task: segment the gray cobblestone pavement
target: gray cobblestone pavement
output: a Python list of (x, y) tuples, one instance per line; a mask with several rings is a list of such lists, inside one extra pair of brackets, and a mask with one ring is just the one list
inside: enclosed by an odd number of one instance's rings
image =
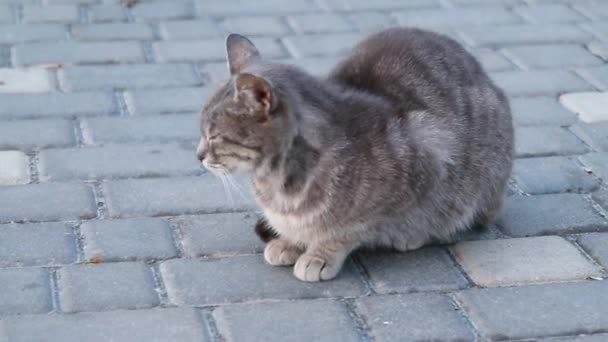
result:
[[(608, 0), (139, 0), (130, 7), (118, 0), (0, 0), (0, 342), (42, 341), (330, 341), (489, 340), (608, 341), (608, 279), (608, 160)], [(201, 170), (193, 154), (198, 135), (197, 112), (211, 89), (227, 75), (224, 59), (224, 38), (230, 31), (249, 35), (268, 58), (295, 63), (317, 74), (325, 73), (349, 47), (368, 33), (394, 25), (420, 26), (448, 34), (467, 46), (511, 97), (516, 130), (516, 160), (508, 199), (497, 225), (463, 236), (462, 241), (450, 246), (432, 246), (408, 254), (359, 252), (352, 257), (336, 281), (306, 284), (293, 278), (290, 269), (265, 266), (252, 226), (257, 216), (251, 199), (236, 192), (226, 196), (219, 180)]]

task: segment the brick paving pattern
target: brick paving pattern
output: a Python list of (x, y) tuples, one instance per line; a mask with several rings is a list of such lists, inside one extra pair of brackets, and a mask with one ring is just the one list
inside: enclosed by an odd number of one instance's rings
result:
[[(0, 341), (336, 341), (485, 340), (608, 341), (608, 213), (608, 1), (597, 0), (139, 0), (128, 6), (121, 0), (0, 0)], [(450, 35), (473, 53), (511, 98), (517, 142), (515, 167), (503, 213), (497, 223), (483, 231), (462, 235), (462, 241), (450, 246), (432, 246), (406, 254), (359, 252), (352, 256), (337, 279), (321, 283), (302, 283), (293, 277), (290, 268), (274, 268), (264, 264), (261, 244), (251, 230), (258, 214), (250, 197), (236, 190), (226, 195), (220, 181), (200, 168), (193, 153), (198, 139), (197, 113), (209, 92), (227, 77), (223, 40), (229, 32), (247, 34), (268, 58), (296, 64), (316, 74), (324, 74), (353, 44), (369, 33), (395, 25), (423, 27)]]

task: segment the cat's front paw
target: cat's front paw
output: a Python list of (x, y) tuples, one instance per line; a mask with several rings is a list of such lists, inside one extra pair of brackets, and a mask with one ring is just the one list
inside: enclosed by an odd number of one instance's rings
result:
[(299, 280), (310, 282), (317, 282), (323, 280), (328, 280), (332, 279), (337, 275), (341, 268), (342, 264), (336, 264), (333, 260), (329, 261), (322, 257), (314, 254), (305, 253), (299, 257), (294, 267), (294, 274)]
[(293, 265), (303, 252), (301, 248), (281, 239), (274, 239), (269, 241), (265, 247), (264, 252), (264, 257), (267, 263), (274, 266), (286, 266)]

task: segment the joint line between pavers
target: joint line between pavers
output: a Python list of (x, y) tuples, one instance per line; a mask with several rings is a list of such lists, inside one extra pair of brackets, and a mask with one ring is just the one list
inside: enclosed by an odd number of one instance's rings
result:
[(211, 76), (207, 73), (205, 72), (201, 69), (201, 65), (198, 63), (193, 63), (192, 66), (193, 71), (196, 76), (200, 81), (203, 86), (211, 85), (213, 81)]
[[(446, 247), (443, 247), (444, 249), (447, 253), (453, 265), (457, 269), (467, 282), (468, 284), (468, 288), (474, 287), (478, 287), (476, 284), (469, 276), (465, 271), (454, 254), (453, 254), (451, 249)], [(502, 233), (502, 231), (498, 230)]]
[[(598, 91), (604, 91), (608, 90), (607, 86), (600, 80), (596, 79), (595, 77), (587, 73), (587, 71), (583, 68), (576, 68), (578, 69), (571, 70), (567, 70), (567, 72), (577, 77), (590, 85), (596, 89), (593, 90)], [(565, 93), (560, 93), (558, 97), (559, 99), (559, 96), (563, 95)]]
[(154, 53), (151, 41), (143, 41), (142, 43), (141, 41), (144, 58), (144, 59), (146, 63), (152, 64), (156, 62), (154, 55)]
[(363, 283), (366, 288), (367, 288), (366, 295), (372, 295), (377, 294), (373, 286), (369, 273), (359, 258), (359, 255), (353, 253), (351, 255), (351, 259), (353, 263), (356, 272), (358, 276)]
[(183, 234), (178, 225), (175, 221), (170, 218), (169, 218), (165, 220), (169, 226), (172, 242), (172, 243), (176, 250), (177, 254), (177, 258), (182, 258), (184, 254), (183, 238)]
[(30, 180), (28, 184), (36, 184), (40, 183), (39, 176), (38, 165), (38, 161), (39, 157), (38, 155), (39, 151), (35, 150), (34, 150), (27, 152), (28, 160), (29, 176)]
[(118, 110), (118, 116), (122, 117), (129, 116), (130, 116), (129, 108), (125, 98), (125, 91), (123, 90), (117, 90), (113, 92), (113, 97)]
[(73, 128), (73, 132), (75, 140), (75, 143), (76, 147), (80, 147), (79, 148), (84, 146), (83, 141), (84, 143), (83, 128), (82, 130), (81, 120), (77, 117), (76, 117), (72, 120)]
[(606, 220), (608, 219), (608, 212), (605, 211), (603, 207), (593, 200), (593, 199), (590, 194), (583, 194), (582, 196), (584, 200), (588, 202), (599, 215)]
[(126, 19), (126, 22), (131, 23), (135, 22), (135, 19), (131, 11), (127, 6), (123, 6), (122, 10), (125, 15)]
[(458, 313), (464, 320), (468, 326), (469, 330), (472, 332), (475, 337), (474, 341), (485, 341), (481, 334), (480, 330), (474, 322), (470, 317), (465, 309), (463, 304), (459, 301), (455, 295), (455, 292), (451, 292), (445, 294), (450, 300), (456, 309)]
[(102, 181), (95, 181), (89, 184), (93, 185), (92, 186), (95, 203), (97, 210), (97, 219), (103, 219), (107, 218), (108, 214), (108, 210), (107, 209), (105, 193), (104, 193), (102, 185)]
[(209, 340), (219, 342), (227, 340), (221, 335), (218, 327), (216, 322), (212, 315), (213, 311), (218, 307), (216, 306), (210, 306), (196, 310), (199, 312), (202, 323), (205, 329), (206, 335), (211, 339)]
[(576, 13), (581, 15), (585, 17), (587, 20), (591, 20), (592, 21), (596, 19), (586, 11), (585, 11), (571, 3), (566, 3), (565, 5), (570, 9)]
[(370, 334), (371, 329), (362, 315), (358, 312), (353, 298), (352, 298), (338, 300), (343, 303), (349, 316), (357, 331), (361, 342), (369, 342), (374, 341)]
[(52, 308), (52, 312), (58, 313), (61, 312), (61, 309), (59, 301), (59, 297), (58, 278), (57, 271), (58, 267), (48, 267), (49, 277), (49, 284), (51, 296)]
[(13, 12), (16, 25), (17, 24), (21, 24), (23, 20), (24, 9), (23, 4), (15, 4), (14, 7)]
[[(84, 24), (89, 23), (88, 12), (86, 7), (84, 4), (80, 4), (78, 5), (79, 19), (79, 23)], [(70, 31), (72, 30), (67, 30)]]
[(153, 278), (154, 288), (157, 294), (159, 301), (161, 307), (166, 307), (170, 305), (167, 292), (161, 273), (159, 269), (159, 263), (152, 263), (148, 265)]
[(608, 269), (606, 269), (587, 252), (578, 242), (578, 237), (582, 234), (579, 234), (575, 235), (566, 237), (566, 240), (572, 244), (587, 260), (599, 270), (602, 275), (602, 279), (608, 277)]
[(80, 226), (82, 222), (78, 222), (72, 225), (71, 226), (72, 232), (74, 239), (75, 246), (76, 252), (76, 263), (80, 263), (84, 261), (85, 260), (84, 255), (84, 238), (81, 232)]
[(497, 54), (498, 53), (507, 59), (510, 63), (514, 65), (518, 68), (523, 71), (529, 71), (530, 69), (522, 60), (515, 55), (508, 51), (508, 48), (501, 48), (497, 50)]

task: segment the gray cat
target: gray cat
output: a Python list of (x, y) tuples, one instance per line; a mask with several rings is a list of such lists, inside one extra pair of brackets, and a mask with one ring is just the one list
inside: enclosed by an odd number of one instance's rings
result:
[(263, 60), (252, 42), (243, 36), (232, 34), (227, 39), (228, 62), (231, 78), (210, 99), (202, 111), (201, 138), (197, 153), (206, 168), (215, 173), (229, 173), (239, 169), (251, 174), (257, 202), (263, 210), (265, 221), (255, 228), (268, 241), (263, 257), (271, 265), (294, 265), (294, 275), (305, 282), (334, 279), (350, 252), (362, 246), (390, 247), (402, 252), (416, 249), (432, 241), (444, 241), (473, 225), (486, 225), (495, 220), (512, 167), (513, 129), (508, 100), (488, 77), (478, 62), (456, 42), (441, 35), (416, 29), (393, 28), (372, 35), (363, 41), (325, 78), (317, 78), (296, 67)]

